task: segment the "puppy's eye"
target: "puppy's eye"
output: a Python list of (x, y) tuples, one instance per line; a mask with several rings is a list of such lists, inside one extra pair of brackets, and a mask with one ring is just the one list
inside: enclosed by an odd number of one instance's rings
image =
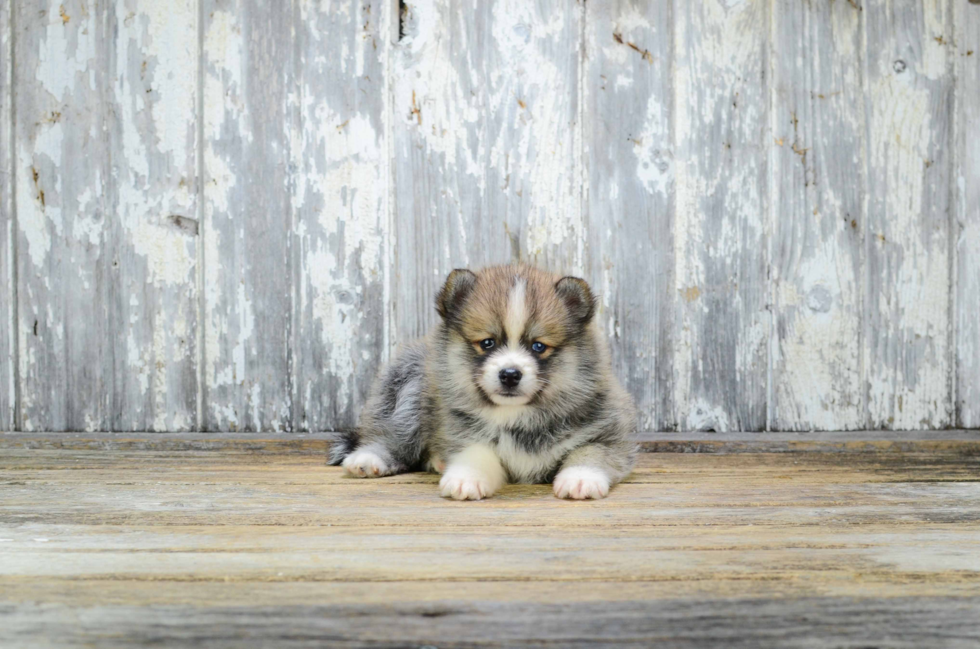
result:
[(547, 350), (547, 346), (543, 343), (538, 341), (532, 343), (531, 350), (535, 353), (539, 354), (543, 353)]
[(481, 348), (486, 351), (491, 350), (495, 345), (495, 340), (491, 338), (482, 340), (479, 344)]

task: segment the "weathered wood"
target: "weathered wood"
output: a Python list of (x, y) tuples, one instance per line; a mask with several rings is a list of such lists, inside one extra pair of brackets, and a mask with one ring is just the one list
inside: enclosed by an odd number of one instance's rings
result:
[(582, 221), (578, 82), (582, 12), (579, 6), (557, 9), (514, 0), (469, 3), (432, 0), (406, 4), (392, 68), (394, 208), (395, 245), (392, 297), (396, 340), (403, 341), (426, 333), (435, 321), (434, 297), (450, 269), (521, 260), (572, 273), (582, 273), (585, 267), (584, 226)]
[[(923, 646), (972, 648), (980, 640), (975, 620), (980, 611), (980, 597), (904, 597), (864, 600), (845, 597), (815, 597), (775, 600), (705, 598), (695, 601), (637, 602), (588, 602), (556, 605), (547, 602), (474, 603), (453, 597), (426, 603), (407, 601), (388, 607), (337, 604), (315, 605), (299, 602), (291, 606), (190, 608), (182, 602), (145, 611), (124, 602), (92, 605), (83, 609), (25, 604), (12, 607), (11, 622), (1, 635), (13, 647), (35, 647), (38, 638), (52, 639), (61, 647), (128, 647), (145, 644), (180, 646), (204, 642), (208, 647), (278, 646), (287, 648), (332, 646), (346, 648), (401, 649), (409, 645), (473, 649), (487, 646), (488, 638), (504, 647), (557, 646), (574, 648), (725, 647), (819, 647), (866, 646), (916, 649)], [(525, 590), (525, 584), (507, 584), (511, 588)], [(78, 610), (80, 619), (69, 617)]]
[(637, 398), (643, 430), (786, 430), (933, 429), (980, 424), (980, 160), (973, 132), (980, 128), (979, 17), (970, 2), (697, 2), (599, 0), (554, 6), (508, 0), (408, 2), (207, 0), (31, 3), (11, 0), (0, 10), (0, 430), (335, 430), (352, 426), (376, 369), (398, 343), (424, 333), (434, 323), (433, 295), (450, 268), (519, 260), (587, 276), (602, 298), (601, 324), (610, 337), (616, 370)]
[(675, 328), (677, 350), (674, 360), (675, 402), (679, 429), (763, 431), (766, 427), (769, 315), (767, 309), (766, 209), (769, 201), (767, 155), (769, 150), (768, 3), (750, 0), (736, 3), (706, 2), (683, 2), (675, 4), (674, 129), (675, 153), (676, 212), (674, 237), (678, 312)]
[(633, 646), (699, 646), (712, 641), (730, 646), (969, 646), (977, 642), (980, 601), (980, 457), (933, 454), (765, 454), (731, 455), (643, 454), (635, 473), (601, 502), (556, 501), (547, 485), (508, 486), (492, 500), (465, 504), (437, 497), (436, 475), (412, 474), (376, 480), (348, 479), (317, 455), (197, 451), (7, 449), (0, 456), (0, 639), (3, 646), (140, 644), (403, 646), (418, 643), (453, 646), (536, 643)]
[(956, 198), (954, 228), (951, 234), (955, 242), (955, 333), (954, 342), (956, 369), (956, 425), (980, 428), (980, 315), (980, 137), (976, 137), (980, 130), (980, 6), (957, 2), (955, 7), (954, 24), (957, 31), (951, 47), (956, 69), (956, 124), (955, 129), (956, 165), (953, 176)]
[(106, 44), (108, 161), (112, 164), (107, 184), (105, 238), (101, 253), (109, 266), (105, 320), (94, 315), (80, 319), (94, 330), (103, 325), (111, 333), (112, 383), (106, 386), (110, 407), (107, 425), (111, 430), (181, 431), (197, 429), (198, 362), (197, 343), (198, 309), (197, 271), (199, 230), (197, 197), (198, 137), (198, 6), (196, 0), (178, 0), (164, 4), (150, 0), (127, 0), (114, 3), (106, 20), (109, 39)]
[[(657, 453), (850, 453), (928, 453), (955, 456), (980, 456), (980, 430), (908, 431), (821, 431), (813, 434), (789, 433), (703, 433), (697, 432), (663, 433), (646, 432), (636, 435), (640, 452)], [(150, 451), (159, 452), (198, 451), (257, 454), (300, 454), (325, 456), (337, 437), (335, 433), (285, 434), (202, 433), (144, 434), (119, 433), (6, 433), (0, 435), (0, 449), (22, 449), (112, 451)]]
[(865, 421), (861, 359), (863, 254), (864, 216), (862, 206), (863, 115), (861, 7), (855, 3), (815, 4), (784, 0), (773, 5), (773, 141), (767, 143), (773, 153), (771, 298), (774, 318), (770, 344), (772, 372), (768, 427), (773, 430), (831, 430), (863, 428)]
[(865, 325), (864, 362), (867, 387), (868, 426), (874, 428), (944, 427), (952, 421), (952, 380), (950, 360), (950, 268), (949, 247), (951, 90), (951, 3), (941, 0), (902, 4), (871, 0), (863, 3), (866, 47), (867, 161), (867, 193)]
[(296, 430), (344, 430), (356, 425), (355, 413), (364, 400), (379, 365), (387, 356), (388, 319), (387, 302), (391, 226), (388, 215), (389, 160), (386, 82), (388, 52), (393, 38), (387, 4), (354, 0), (324, 4), (301, 1), (294, 31), (298, 50), (296, 102), (291, 150), (293, 169), (294, 253), (295, 334), (291, 353), (294, 359), (293, 420)]
[[(674, 326), (676, 295), (674, 277), (674, 189), (671, 68), (673, 59), (670, 2), (635, 2), (627, 0), (603, 0), (586, 2), (584, 97), (588, 197), (586, 219), (589, 224), (588, 246), (593, 286), (601, 298), (600, 323), (610, 340), (616, 372), (639, 405), (640, 430), (668, 430), (676, 427), (673, 387)], [(640, 291), (634, 278), (646, 278)]]
[(11, 2), (2, 2), (0, 6), (0, 431), (14, 430), (17, 399), (16, 388), (16, 333), (17, 329), (15, 304), (16, 298), (16, 275), (14, 271), (16, 229), (13, 199), (14, 181), (13, 172), (12, 105), (11, 76), (13, 67), (12, 55)]
[(202, 0), (204, 23), (202, 64), (204, 68), (203, 201), (204, 308), (203, 427), (208, 430), (291, 430), (293, 425), (291, 341), (293, 337), (294, 269), (293, 233), (295, 213), (291, 191), (295, 179), (292, 165), (304, 155), (291, 149), (299, 108), (290, 105), (295, 100), (296, 49), (293, 34), (296, 19), (293, 2)]
[(112, 317), (110, 286), (119, 274), (110, 234), (113, 226), (107, 195), (111, 172), (106, 135), (108, 83), (107, 76), (107, 6), (75, 0), (17, 1), (13, 4), (16, 29), (13, 43), (16, 66), (13, 71), (16, 197), (18, 234), (16, 243), (20, 416), (19, 426), (24, 430), (107, 430), (110, 424), (115, 345)]

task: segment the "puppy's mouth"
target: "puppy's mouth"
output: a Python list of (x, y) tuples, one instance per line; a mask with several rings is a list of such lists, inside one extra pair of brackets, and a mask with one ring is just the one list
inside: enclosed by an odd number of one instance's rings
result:
[(491, 401), (497, 405), (525, 405), (531, 401), (532, 396), (524, 393), (518, 390), (500, 390), (488, 395)]

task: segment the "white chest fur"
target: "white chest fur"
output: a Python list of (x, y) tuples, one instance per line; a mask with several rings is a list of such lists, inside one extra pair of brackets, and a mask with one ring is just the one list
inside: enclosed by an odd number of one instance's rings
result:
[(547, 447), (538, 452), (530, 453), (517, 445), (508, 433), (502, 432), (499, 437), (495, 450), (501, 462), (508, 471), (512, 481), (517, 482), (535, 482), (540, 480), (551, 471), (568, 451), (567, 445), (559, 444)]
[(491, 433), (498, 441), (494, 449), (513, 482), (533, 482), (541, 480), (546, 474), (552, 470), (566, 453), (574, 442), (570, 440), (564, 444), (557, 444), (544, 448), (537, 452), (529, 452), (515, 442), (508, 430), (518, 425), (534, 427), (537, 418), (534, 410), (525, 406), (497, 406), (481, 411), (481, 418)]

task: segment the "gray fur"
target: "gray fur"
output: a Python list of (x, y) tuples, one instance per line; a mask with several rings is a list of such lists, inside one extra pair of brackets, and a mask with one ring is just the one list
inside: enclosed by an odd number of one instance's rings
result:
[[(548, 363), (547, 374), (550, 390), (543, 390), (514, 420), (501, 424), (493, 410), (497, 409), (475, 385), (471, 344), (458, 327), (458, 308), (447, 308), (449, 300), (439, 301), (443, 321), (428, 337), (405, 347), (391, 365), (381, 373), (363, 410), (358, 431), (338, 445), (330, 461), (338, 463), (356, 448), (383, 449), (392, 473), (429, 469), (440, 460), (447, 460), (470, 444), (481, 442), (498, 449), (511, 482), (550, 482), (561, 468), (573, 465), (600, 468), (614, 485), (628, 475), (634, 463), (636, 416), (632, 400), (613, 376), (605, 341), (592, 319), (591, 295), (581, 279), (587, 297), (582, 297), (577, 282), (569, 290), (567, 277), (562, 288), (577, 297), (568, 307), (569, 330), (575, 332)], [(446, 282), (459, 284), (459, 270)], [(515, 267), (512, 272), (541, 272)], [(508, 464), (508, 456), (520, 459)]]

